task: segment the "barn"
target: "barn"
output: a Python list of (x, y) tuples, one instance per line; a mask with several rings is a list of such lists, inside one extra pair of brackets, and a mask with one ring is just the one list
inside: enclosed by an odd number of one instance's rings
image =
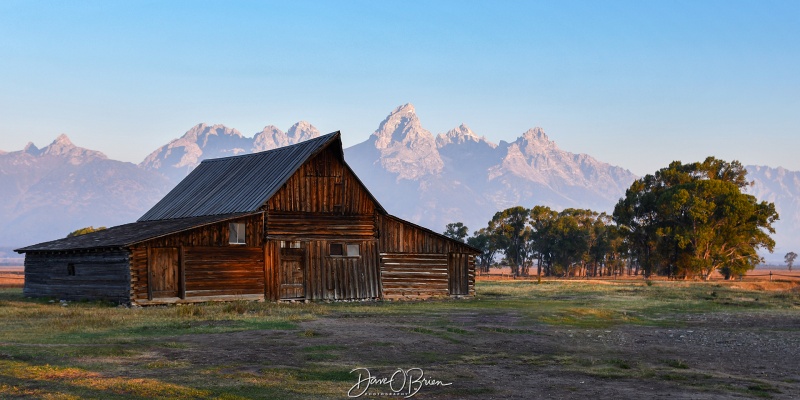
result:
[(259, 153), (205, 160), (138, 221), (88, 234), (33, 245), (15, 250), (25, 254), (25, 296), (71, 299), (101, 299), (141, 305), (236, 300), (300, 301), (334, 300), (403, 299), (474, 295), (474, 258), (478, 251), (465, 244), (388, 214), (345, 162), (340, 133), (336, 132), (293, 145)]

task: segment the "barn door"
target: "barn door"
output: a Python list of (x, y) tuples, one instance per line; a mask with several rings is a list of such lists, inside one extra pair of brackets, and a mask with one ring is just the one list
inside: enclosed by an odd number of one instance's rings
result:
[(178, 248), (152, 248), (150, 251), (150, 269), (150, 274), (149, 279), (151, 294), (151, 298), (179, 297), (179, 253)]
[(448, 264), (449, 291), (450, 295), (469, 295), (469, 254), (449, 253)]
[(303, 249), (293, 248), (281, 248), (280, 273), (280, 299), (294, 299), (305, 298), (305, 266)]

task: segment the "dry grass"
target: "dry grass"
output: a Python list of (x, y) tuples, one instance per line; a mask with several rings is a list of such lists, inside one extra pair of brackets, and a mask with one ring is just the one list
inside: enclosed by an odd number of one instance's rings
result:
[[(19, 289), (0, 289), (0, 398), (83, 399), (157, 399), (342, 398), (355, 381), (349, 370), (359, 366), (428, 368), (459, 385), (429, 393), (438, 398), (465, 398), (506, 397), (505, 386), (527, 388), (526, 380), (501, 371), (514, 371), (568, 381), (594, 380), (594, 389), (611, 398), (622, 379), (637, 379), (643, 391), (649, 388), (684, 390), (687, 383), (716, 395), (747, 394), (777, 396), (798, 385), (777, 380), (758, 381), (739, 375), (741, 385), (727, 387), (716, 377), (736, 372), (720, 372), (694, 358), (696, 353), (678, 341), (675, 348), (661, 347), (658, 354), (631, 353), (631, 340), (615, 348), (617, 341), (639, 332), (662, 337), (667, 329), (681, 328), (699, 315), (723, 321), (702, 332), (710, 334), (728, 328), (727, 318), (740, 314), (777, 321), (800, 310), (800, 292), (796, 283), (702, 282), (662, 281), (594, 281), (563, 280), (538, 283), (527, 281), (479, 282), (477, 299), (446, 301), (288, 304), (240, 302), (139, 308), (127, 308), (99, 302), (70, 302), (65, 306), (56, 301), (25, 299)], [(557, 385), (551, 390), (574, 390), (568, 385)], [(554, 397), (569, 397), (570, 393), (556, 391)], [(763, 325), (755, 324), (754, 336), (760, 334)], [(718, 355), (731, 354), (727, 348)]]

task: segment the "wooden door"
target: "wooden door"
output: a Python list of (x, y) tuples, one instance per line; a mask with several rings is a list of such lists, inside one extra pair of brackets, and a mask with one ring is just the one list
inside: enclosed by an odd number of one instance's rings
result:
[(469, 254), (449, 253), (448, 261), (449, 289), (450, 295), (469, 295)]
[(151, 294), (152, 298), (179, 297), (179, 252), (178, 248), (152, 248), (150, 252), (150, 275), (149, 279)]
[(289, 248), (281, 248), (280, 273), (280, 299), (298, 299), (305, 298), (305, 259), (303, 249)]

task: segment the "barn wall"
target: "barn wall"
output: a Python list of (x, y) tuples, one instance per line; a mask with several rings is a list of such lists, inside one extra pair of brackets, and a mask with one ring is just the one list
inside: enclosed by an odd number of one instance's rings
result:
[(185, 247), (183, 264), (185, 269), (185, 292), (187, 298), (196, 297), (227, 295), (231, 296), (246, 295), (263, 295), (265, 290), (264, 285), (264, 253), (262, 248), (208, 247)]
[[(130, 298), (139, 303), (197, 301), (227, 298), (244, 298), (251, 299), (264, 298), (266, 291), (265, 281), (269, 278), (265, 273), (267, 253), (264, 245), (263, 216), (258, 214), (200, 227), (138, 244), (131, 249), (130, 275), (131, 279)], [(174, 248), (179, 250), (180, 296), (174, 299), (150, 299), (148, 261), (149, 249)], [(246, 222), (246, 244), (229, 244), (229, 226), (231, 222)]]
[(466, 246), (395, 217), (382, 215), (378, 217), (380, 256), (380, 267), (384, 297), (389, 299), (398, 298), (421, 298), (454, 295), (474, 295), (475, 276), (474, 255), (475, 251)]
[[(23, 291), (25, 296), (38, 297), (51, 297), (68, 300), (108, 300), (120, 302), (129, 302), (129, 253), (124, 250), (107, 250), (105, 251), (62, 254), (31, 252), (26, 253), (25, 262), (25, 283)], [(68, 264), (74, 265), (74, 277), (68, 274)]]
[[(185, 231), (140, 243), (136, 247), (171, 247), (188, 246), (201, 247), (205, 246), (234, 247), (262, 247), (264, 242), (263, 221), (263, 216), (259, 214), (254, 215), (212, 224)], [(245, 236), (246, 244), (229, 244), (229, 222), (246, 223), (246, 232)]]
[(270, 212), (267, 217), (267, 234), (269, 238), (285, 240), (330, 239), (357, 240), (362, 239), (373, 239), (377, 236), (375, 219), (375, 215), (338, 215), (334, 214)]
[(329, 253), (329, 243), (342, 243), (338, 240), (321, 240), (308, 242), (306, 246), (308, 265), (306, 277), (306, 298), (314, 300), (343, 300), (380, 298), (381, 294), (380, 277), (377, 253), (377, 244), (376, 240), (360, 241), (349, 240), (345, 243), (360, 245), (360, 257), (332, 257)]
[(275, 195), (268, 201), (268, 210), (272, 212), (289, 212), (334, 213), (348, 215), (373, 215), (375, 211), (375, 205), (372, 199), (359, 182), (353, 173), (341, 163), (333, 150), (328, 148), (302, 165)]

